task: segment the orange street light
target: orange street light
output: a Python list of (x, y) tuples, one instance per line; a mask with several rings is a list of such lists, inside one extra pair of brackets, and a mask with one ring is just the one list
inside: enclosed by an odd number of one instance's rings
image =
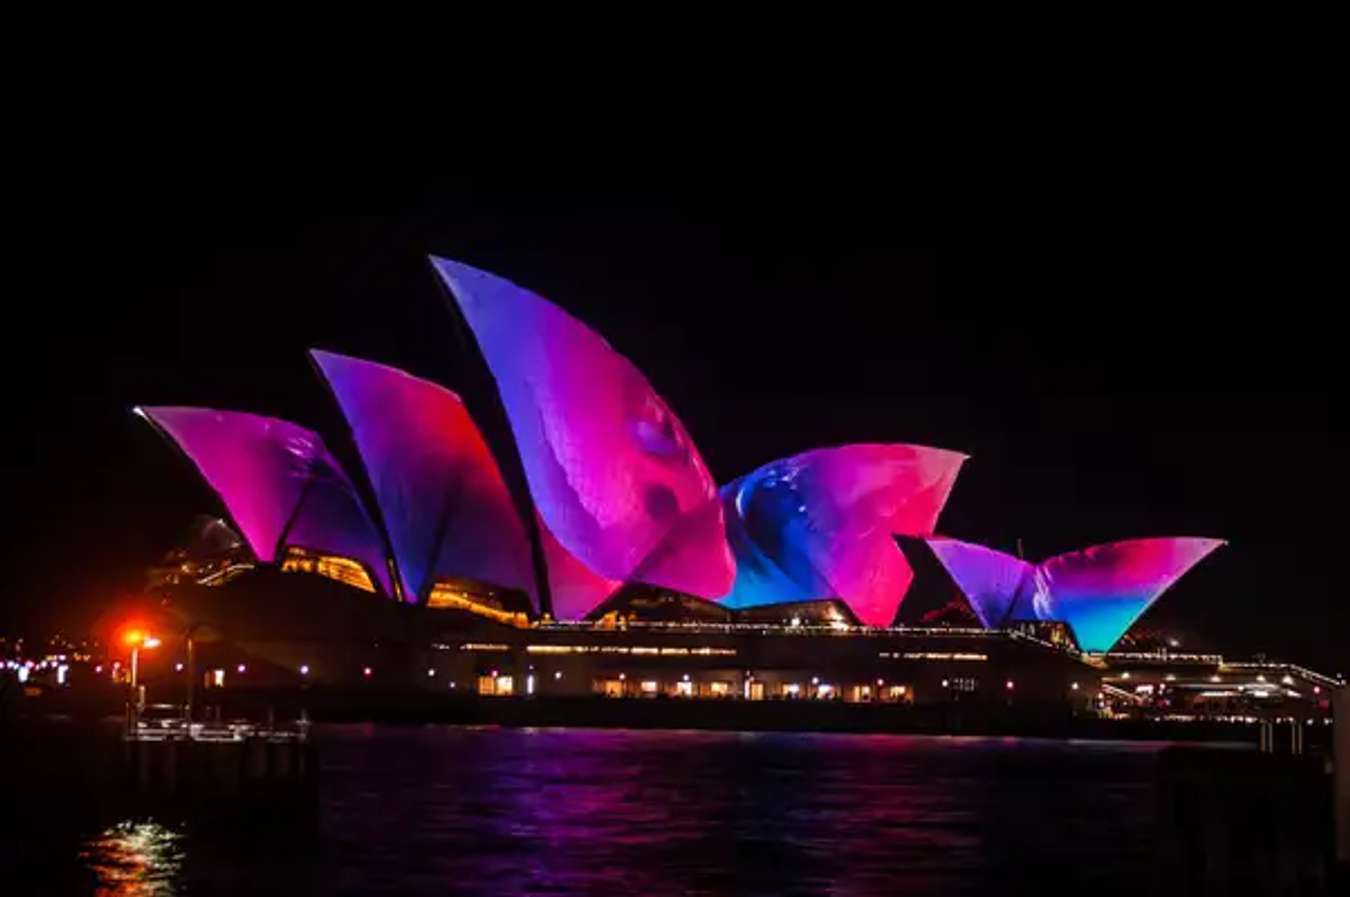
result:
[(131, 646), (131, 678), (130, 683), (134, 694), (138, 684), (139, 653), (142, 648), (151, 649), (158, 647), (161, 643), (160, 639), (146, 633), (139, 629), (134, 628), (127, 631), (124, 637), (124, 641)]

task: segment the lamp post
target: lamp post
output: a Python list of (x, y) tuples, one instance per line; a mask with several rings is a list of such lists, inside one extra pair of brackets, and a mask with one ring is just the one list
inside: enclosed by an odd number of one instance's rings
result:
[(125, 635), (124, 640), (131, 648), (131, 667), (130, 684), (132, 695), (132, 705), (136, 712), (131, 716), (133, 723), (144, 702), (139, 687), (139, 654), (141, 649), (152, 649), (160, 645), (160, 640), (137, 629), (132, 629)]

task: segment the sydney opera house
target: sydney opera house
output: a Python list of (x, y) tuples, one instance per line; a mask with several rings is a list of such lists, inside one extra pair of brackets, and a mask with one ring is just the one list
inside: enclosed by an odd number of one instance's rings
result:
[[(453, 261), (432, 258), (453, 314), (469, 329), (494, 387), (467, 402), (446, 387), (375, 362), (315, 349), (310, 358), (347, 426), (324, 435), (288, 421), (232, 410), (146, 406), (135, 410), (188, 459), (220, 499), (217, 547), (204, 555), (181, 554), (157, 572), (157, 593), (191, 625), (210, 625), (244, 662), (215, 670), (214, 685), (229, 685), (246, 667), (253, 678), (353, 687), (367, 684), (495, 697), (541, 695), (827, 700), (916, 704), (950, 701), (1037, 702), (1093, 709), (1109, 694), (1151, 700), (1177, 680), (1175, 659), (1150, 675), (1147, 655), (1117, 648), (1141, 613), (1223, 542), (1212, 538), (1139, 538), (1086, 548), (1036, 563), (940, 535), (940, 516), (967, 456), (955, 451), (905, 444), (860, 444), (826, 447), (774, 461), (718, 485), (681, 422), (634, 365), (587, 326), (544, 298), (495, 275)], [(1231, 704), (1267, 675), (1195, 654), (1194, 694)], [(1292, 669), (1284, 678), (1285, 692), (1317, 687), (1314, 673)], [(487, 413), (503, 423), (498, 435), (475, 423)]]

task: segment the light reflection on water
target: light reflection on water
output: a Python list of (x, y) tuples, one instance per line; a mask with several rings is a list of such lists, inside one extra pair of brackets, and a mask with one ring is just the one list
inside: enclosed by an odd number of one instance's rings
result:
[(90, 840), (80, 856), (96, 879), (95, 892), (100, 897), (166, 897), (177, 893), (176, 885), (183, 866), (184, 850), (182, 833), (152, 821), (138, 822), (129, 821), (109, 828)]
[(84, 857), (110, 895), (197, 893), (469, 894), (496, 897), (521, 893), (658, 895), (675, 894), (854, 895), (1008, 893), (1030, 888), (1043, 893), (1087, 889), (1095, 896), (1149, 891), (1153, 770), (1160, 744), (1071, 742), (972, 738), (369, 726), (326, 727), (322, 733), (321, 824), (317, 844), (278, 833), (267, 852), (193, 840), (153, 824), (112, 829), (90, 842)]

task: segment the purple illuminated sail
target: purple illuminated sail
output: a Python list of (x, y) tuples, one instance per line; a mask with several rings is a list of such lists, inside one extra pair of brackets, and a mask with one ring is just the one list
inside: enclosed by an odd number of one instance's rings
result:
[[(519, 449), (530, 491), (542, 519), (562, 547), (602, 578), (628, 581), (640, 570), (649, 583), (708, 598), (726, 593), (735, 575), (718, 508), (709, 509), (717, 490), (686, 430), (638, 370), (594, 332), (540, 296), (493, 275), (456, 262), (433, 258), (434, 265), (456, 300), (493, 374)], [(676, 532), (682, 543), (676, 548), (663, 544)], [(685, 519), (690, 514), (701, 515), (693, 524)]]
[(373, 579), (387, 594), (392, 594), (381, 540), (348, 479), (316, 433), (283, 420), (246, 413), (183, 407), (143, 407), (135, 410), (175, 441), (221, 498), (235, 523), (261, 561), (277, 561), (287, 544), (348, 557), (364, 563)]
[(982, 546), (952, 539), (934, 538), (925, 541), (966, 598), (984, 626), (997, 629), (1006, 622), (1019, 596), (1034, 593), (1036, 585), (1035, 566), (1010, 555)]
[(927, 542), (987, 626), (999, 625), (1004, 621), (1063, 621), (1070, 625), (1081, 648), (1090, 651), (1108, 651), (1155, 600), (1198, 562), (1225, 542), (1216, 539), (1196, 538), (1152, 538), (1114, 542), (1060, 555), (1034, 566), (991, 549), (947, 539), (932, 539)]
[(957, 452), (909, 445), (862, 444), (812, 451), (766, 465), (724, 487), (721, 493), (729, 541), (737, 564), (735, 585), (721, 600), (735, 608), (834, 597), (842, 598), (864, 624), (889, 627), (912, 578), (912, 571), (893, 539), (894, 534), (931, 535), (965, 457)]
[(394, 368), (316, 349), (310, 353), (331, 387), (346, 418), (372, 483), (394, 551), (406, 601), (423, 601), (439, 577), (463, 577), (528, 593), (538, 608), (528, 538), (493, 457), (459, 397), (447, 389)]

